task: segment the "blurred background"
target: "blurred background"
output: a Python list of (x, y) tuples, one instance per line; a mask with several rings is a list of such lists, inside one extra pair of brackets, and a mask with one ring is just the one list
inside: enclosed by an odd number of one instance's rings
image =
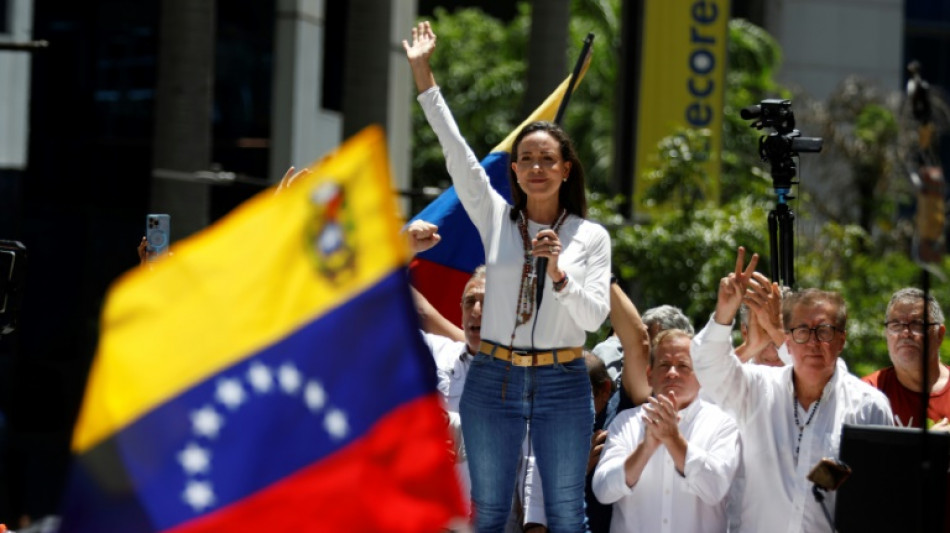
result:
[[(801, 134), (825, 139), (822, 154), (802, 154), (794, 197), (796, 285), (840, 289), (851, 307), (846, 358), (859, 376), (888, 363), (882, 324), (886, 302), (895, 288), (919, 284), (920, 270), (910, 258), (915, 194), (907, 174), (918, 166), (919, 121), (910, 113), (905, 94), (909, 61), (918, 60), (931, 89), (936, 139), (945, 137), (947, 114), (941, 88), (950, 84), (950, 6), (942, 0), (628, 0), (441, 1), (427, 0), (84, 0), (0, 0), (0, 239), (21, 242), (27, 250), (17, 287), (23, 304), (3, 312), (4, 321), (16, 320), (15, 330), (0, 337), (0, 521), (13, 525), (55, 513), (69, 459), (69, 440), (97, 340), (99, 314), (108, 285), (139, 262), (136, 253), (147, 213), (171, 213), (173, 241), (181, 240), (215, 222), (246, 199), (276, 183), (290, 165), (307, 166), (371, 123), (384, 125), (395, 184), (407, 217), (419, 211), (449, 184), (438, 145), (421, 116), (400, 42), (420, 17), (433, 21), (440, 40), (433, 67), (464, 134), (482, 157), (569, 74), (587, 33), (595, 33), (593, 64), (573, 95), (563, 124), (573, 136), (588, 173), (593, 217), (611, 228), (615, 269), (641, 310), (664, 303), (680, 306), (700, 326), (713, 308), (718, 279), (731, 267), (739, 243), (766, 256), (759, 269), (768, 273), (767, 213), (776, 206), (775, 182), (757, 150), (761, 132), (739, 117), (739, 110), (767, 98), (790, 99)], [(663, 90), (671, 82), (689, 99), (676, 116), (656, 115), (678, 96)], [(933, 290), (946, 306), (950, 290), (938, 279)], [(683, 76), (679, 81), (659, 80), (668, 72)], [(947, 142), (934, 152), (946, 156)]]

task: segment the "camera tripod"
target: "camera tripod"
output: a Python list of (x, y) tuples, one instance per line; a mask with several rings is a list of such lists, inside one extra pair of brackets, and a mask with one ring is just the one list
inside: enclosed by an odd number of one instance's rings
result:
[(794, 240), (793, 229), (794, 215), (786, 201), (793, 198), (790, 194), (796, 172), (796, 164), (793, 158), (802, 153), (816, 153), (821, 151), (823, 139), (814, 137), (801, 137), (799, 130), (795, 129), (795, 120), (790, 100), (766, 99), (755, 105), (743, 109), (739, 112), (743, 119), (756, 121), (750, 126), (757, 129), (768, 127), (775, 129), (769, 134), (759, 138), (759, 154), (762, 160), (770, 163), (774, 189), (778, 196), (776, 208), (769, 212), (768, 219), (771, 271), (772, 279), (784, 286), (792, 287), (794, 283)]
[(772, 278), (782, 286), (792, 287), (794, 283), (794, 271), (793, 267), (794, 251), (794, 235), (793, 231), (794, 215), (787, 202), (791, 197), (787, 188), (780, 188), (775, 190), (778, 196), (776, 207), (768, 213), (768, 222), (771, 269)]

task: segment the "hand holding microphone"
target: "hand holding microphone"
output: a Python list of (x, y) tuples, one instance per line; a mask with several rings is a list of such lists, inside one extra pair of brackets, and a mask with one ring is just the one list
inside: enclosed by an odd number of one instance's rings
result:
[[(535, 269), (538, 279), (537, 292), (536, 297), (537, 305), (540, 306), (546, 276), (550, 276), (553, 280), (560, 281), (567, 275), (558, 268), (558, 258), (561, 251), (561, 244), (556, 232), (551, 229), (544, 229), (539, 231), (535, 239), (532, 240), (532, 254), (537, 258)], [(548, 260), (553, 258), (553, 262)]]

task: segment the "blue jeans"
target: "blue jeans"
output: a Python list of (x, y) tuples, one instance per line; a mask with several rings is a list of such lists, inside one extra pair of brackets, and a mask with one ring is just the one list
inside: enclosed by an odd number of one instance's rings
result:
[(567, 363), (535, 367), (510, 366), (508, 362), (480, 353), (474, 358), (465, 383), (460, 405), (461, 425), (470, 469), (476, 531), (483, 533), (502, 532), (510, 511), (517, 470), (526, 429), (526, 421), (530, 419), (531, 439), (541, 480), (549, 531), (553, 533), (573, 533), (585, 531), (585, 474), (591, 441), (594, 413), (591, 389), (584, 358)]

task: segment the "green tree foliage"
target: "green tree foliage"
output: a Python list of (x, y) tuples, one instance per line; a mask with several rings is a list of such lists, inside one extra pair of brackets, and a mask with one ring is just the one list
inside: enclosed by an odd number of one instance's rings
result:
[(903, 182), (907, 182), (902, 166), (896, 162), (898, 152), (896, 145), (900, 131), (893, 107), (884, 93), (868, 81), (850, 75), (840, 83), (826, 103), (813, 103), (802, 116), (806, 121), (819, 124), (825, 143), (821, 158), (815, 162), (817, 180), (808, 184), (809, 190), (822, 192), (819, 196), (834, 200), (820, 202), (817, 207), (828, 217), (840, 223), (855, 223), (871, 234), (876, 236), (889, 230), (895, 213), (894, 190)]

